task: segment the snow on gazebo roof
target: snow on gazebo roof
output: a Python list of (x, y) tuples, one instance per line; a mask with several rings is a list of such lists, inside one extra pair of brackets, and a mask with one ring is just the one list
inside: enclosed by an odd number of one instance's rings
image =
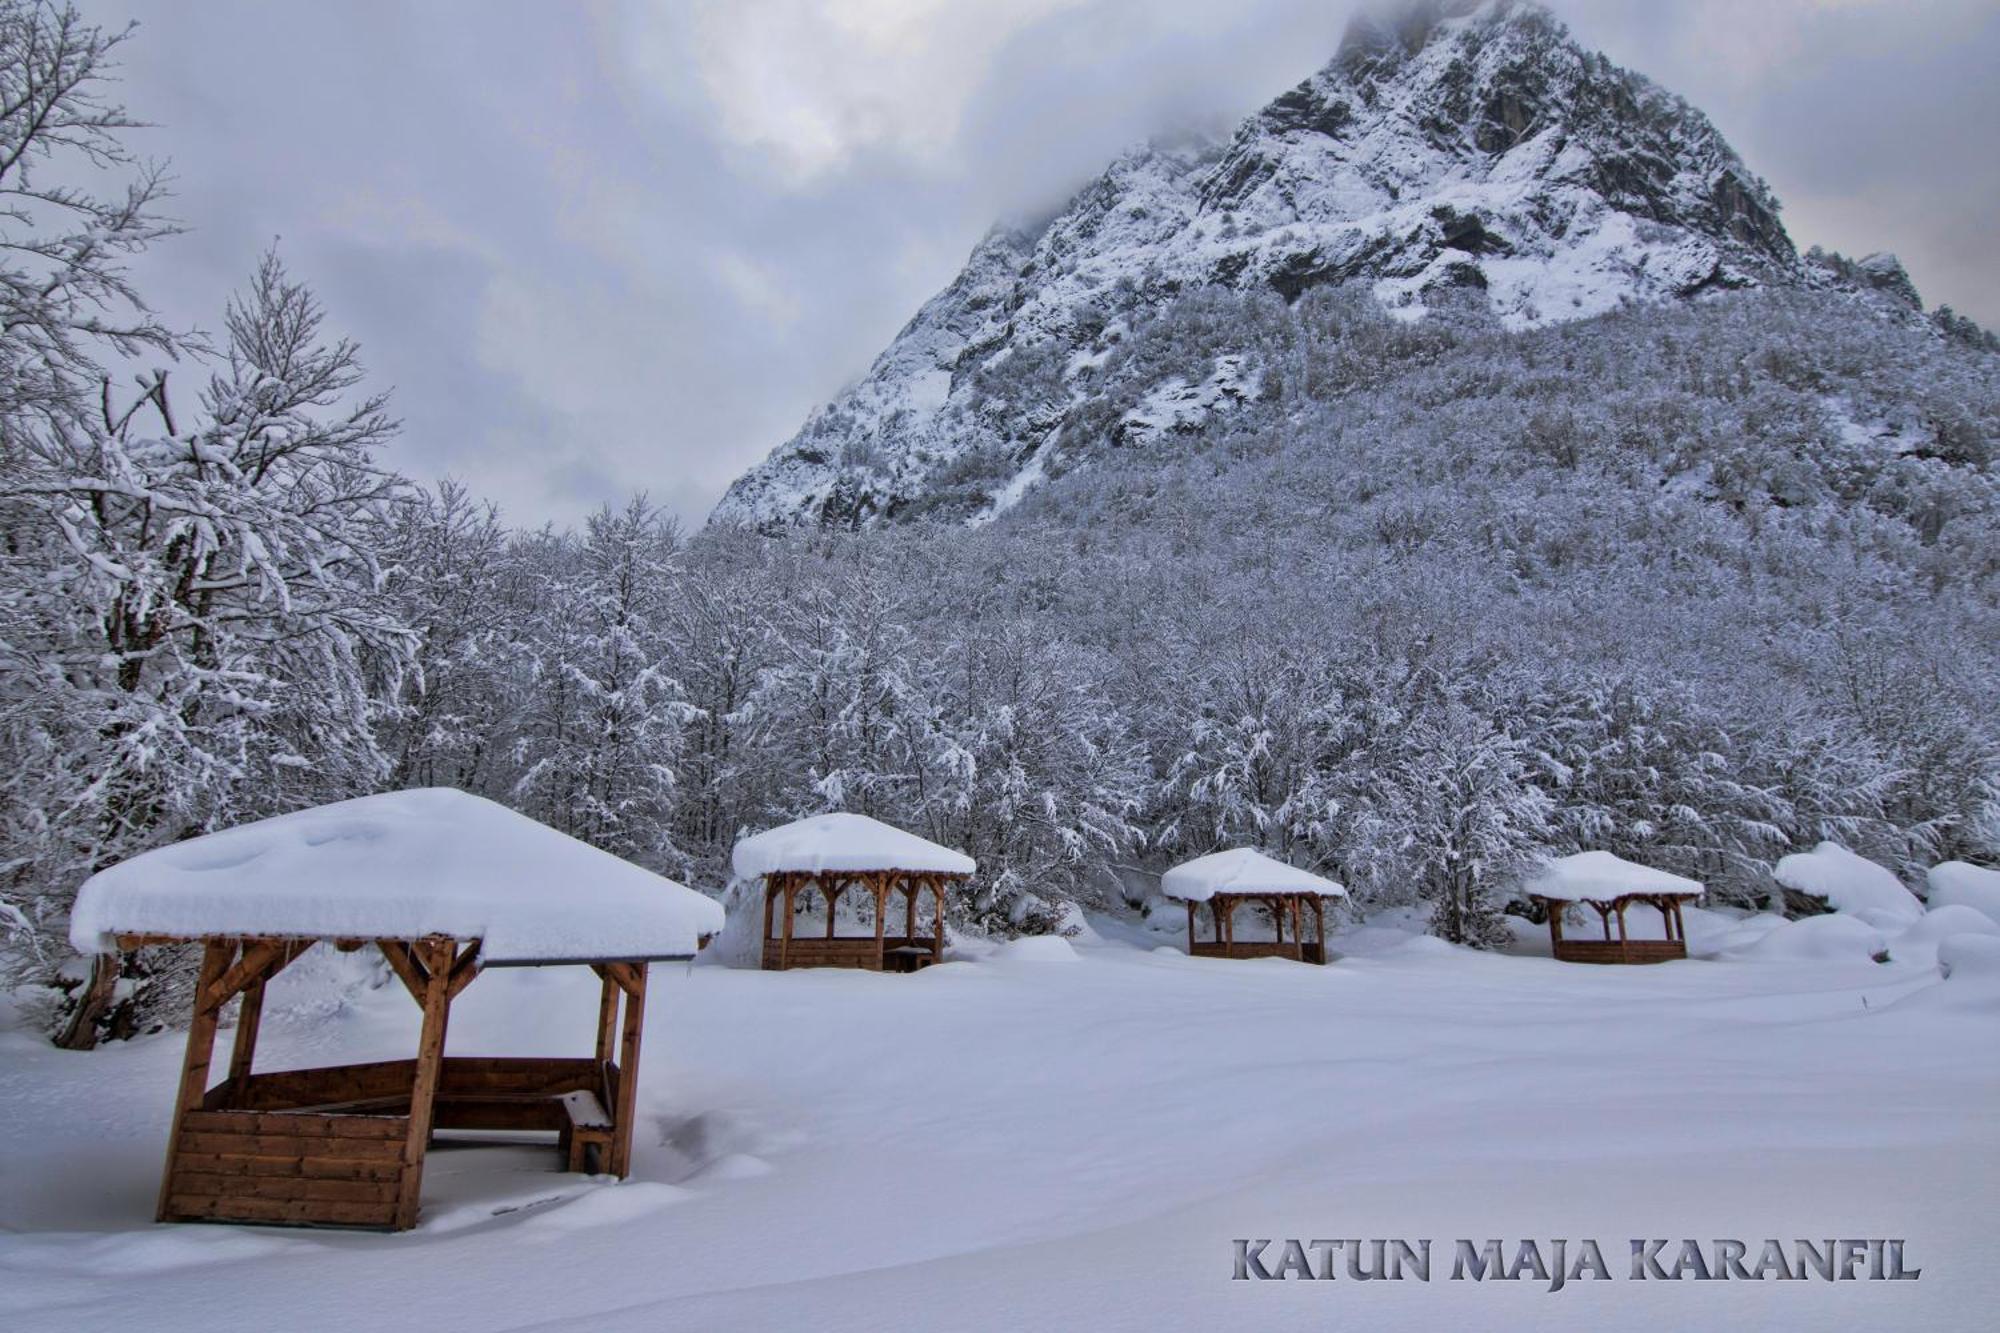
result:
[(1699, 882), (1667, 872), (1628, 861), (1600, 849), (1552, 859), (1522, 883), (1525, 893), (1555, 901), (1608, 903), (1627, 897), (1661, 897), (1700, 898), (1705, 890)]
[(481, 964), (615, 960), (692, 956), (704, 936), (720, 930), (725, 913), (712, 899), (482, 798), (451, 789), (437, 788), (378, 794), (257, 821), (149, 851), (100, 872), (83, 884), (71, 916), (71, 943), (85, 953), (115, 951), (117, 936), (415, 940), (431, 934), (481, 941)]
[(1903, 918), (1914, 918), (1922, 913), (1923, 905), (1890, 870), (1831, 841), (1822, 841), (1811, 852), (1790, 854), (1777, 861), (1772, 875), (1783, 888), (1825, 899), (1834, 910), (1850, 913), (1876, 909)]
[(735, 844), (731, 863), (737, 879), (749, 880), (782, 873), (820, 874), (895, 871), (968, 877), (976, 871), (976, 862), (969, 856), (860, 814), (838, 812), (809, 817), (742, 839)]
[(1276, 860), (1250, 848), (1235, 848), (1201, 856), (1166, 871), (1161, 880), (1161, 891), (1170, 898), (1190, 902), (1206, 902), (1219, 893), (1249, 895), (1312, 895), (1322, 897), (1346, 897), (1345, 887), (1332, 880)]

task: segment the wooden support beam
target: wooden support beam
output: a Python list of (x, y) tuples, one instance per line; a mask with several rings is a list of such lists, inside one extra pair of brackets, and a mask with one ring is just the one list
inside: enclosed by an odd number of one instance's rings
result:
[(239, 1086), (251, 1073), (261, 1020), (261, 1013), (268, 978), (259, 978), (248, 985), (243, 991), (234, 1040), (228, 1078)]
[(450, 967), (447, 986), (447, 1001), (453, 1000), (479, 973), (477, 960), (482, 942), (475, 940), (460, 953)]
[(403, 1171), (395, 1216), (395, 1228), (402, 1230), (415, 1226), (418, 1217), (423, 1166), (433, 1121), (436, 1095), (447, 1037), (449, 1006), (448, 989), (456, 942), (447, 938), (429, 938), (416, 942), (411, 951), (425, 978), (423, 1013), (410, 1106), (410, 1121), (402, 1150)]
[(843, 881), (821, 877), (820, 882), (821, 892), (827, 908), (827, 917), (824, 937), (829, 940), (834, 938), (837, 913), (837, 903), (846, 886)]
[(1188, 946), (1187, 951), (1190, 957), (1194, 956), (1196, 943), (1196, 925), (1197, 907), (1194, 901), (1190, 900), (1185, 903), (1187, 918), (1187, 936)]
[(601, 1067), (612, 1059), (615, 1049), (621, 989), (609, 975), (604, 975), (601, 989), (595, 1055), (597, 1063)]
[(874, 924), (874, 945), (878, 958), (883, 951), (885, 932), (885, 914), (888, 889), (886, 876), (878, 874), (870, 877), (869, 887), (872, 893)]
[(941, 964), (946, 935), (945, 889), (943, 881), (935, 879), (931, 881), (935, 899), (935, 932), (933, 941), (932, 962)]
[(795, 878), (790, 875), (783, 876), (783, 890), (784, 912), (779, 957), (780, 971), (789, 967), (795, 912)]
[(201, 998), (228, 970), (238, 950), (235, 941), (207, 941), (196, 987), (196, 1002), (187, 1040), (155, 1218), (164, 1222), (169, 1216), (170, 1188), (175, 1172), (183, 1121), (189, 1110), (199, 1108), (206, 1089), (216, 1030), (219, 1006), (203, 1004)]
[(421, 1006), (426, 1002), (429, 979), (421, 964), (408, 946), (399, 940), (377, 940), (378, 948), (415, 1001)]
[(620, 1072), (615, 1105), (612, 1109), (613, 1137), (608, 1168), (610, 1174), (623, 1178), (629, 1174), (638, 1085), (640, 1073), (640, 1050), (644, 1018), (647, 975), (647, 965), (642, 962), (633, 965), (636, 985), (625, 1006), (619, 1064)]
[(199, 998), (200, 1005), (218, 1009), (249, 984), (264, 977), (279, 964), (289, 942), (277, 940), (259, 940), (248, 943), (238, 960), (221, 976), (202, 988)]
[(641, 964), (607, 962), (601, 965), (601, 973), (613, 982), (628, 995), (637, 995), (643, 987), (640, 970), (645, 965)]

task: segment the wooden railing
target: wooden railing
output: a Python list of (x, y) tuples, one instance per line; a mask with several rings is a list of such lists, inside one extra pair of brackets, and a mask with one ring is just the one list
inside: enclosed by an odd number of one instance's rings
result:
[(1685, 959), (1687, 955), (1685, 943), (1678, 940), (1644, 939), (1623, 941), (1577, 940), (1567, 938), (1553, 945), (1553, 955), (1557, 960), (1581, 963), (1610, 964), (1646, 964)]
[(1244, 959), (1275, 957), (1318, 964), (1325, 962), (1323, 946), (1315, 942), (1235, 941), (1228, 944), (1198, 940), (1193, 943), (1193, 956)]

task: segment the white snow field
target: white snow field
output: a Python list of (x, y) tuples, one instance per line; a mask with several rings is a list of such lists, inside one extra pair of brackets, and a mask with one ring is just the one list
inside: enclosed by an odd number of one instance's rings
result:
[[(0, 1014), (0, 1327), (15, 1329), (812, 1329), (1543, 1328), (1985, 1329), (2000, 1295), (1989, 1230), (2000, 1174), (2000, 938), (1965, 931), (1969, 910), (1877, 965), (1862, 942), (1807, 958), (1729, 955), (1804, 924), (1690, 914), (1694, 947), (1726, 956), (1647, 967), (1591, 967), (1468, 952), (1378, 923), (1334, 940), (1352, 953), (1330, 966), (1189, 959), (1134, 925), (1106, 922), (1073, 945), (966, 946), (976, 956), (908, 976), (656, 966), (633, 1178), (623, 1184), (558, 1174), (552, 1149), (515, 1146), (433, 1150), (421, 1227), (403, 1236), (151, 1223), (181, 1039), (171, 1032), (87, 1054), (63, 1053)], [(363, 960), (320, 950), (280, 977), (265, 1015), (266, 1066), (407, 1056), (418, 1016), (399, 986), (367, 987)], [(1630, 1239), (1809, 1239), (1902, 1238), (1919, 1281), (1631, 1281)], [(454, 1011), (450, 1049), (457, 1054), (585, 1050), (597, 1005), (596, 980), (576, 969), (494, 971), (470, 986)], [(1233, 1239), (1432, 1239), (1432, 1281), (1233, 1281)], [(1612, 1281), (1450, 1281), (1455, 1239), (1598, 1241)]]

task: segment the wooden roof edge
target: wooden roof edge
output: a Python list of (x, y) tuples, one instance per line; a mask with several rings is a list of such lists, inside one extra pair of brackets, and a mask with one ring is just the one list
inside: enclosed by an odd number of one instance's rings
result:
[[(344, 952), (350, 952), (384, 939), (406, 944), (445, 937), (432, 933), (419, 936), (377, 936), (361, 937), (312, 935), (262, 934), (254, 932), (219, 931), (196, 934), (117, 934), (115, 938), (119, 952), (132, 952), (142, 948), (234, 940), (243, 941), (269, 941), (290, 944), (327, 943)], [(691, 960), (712, 935), (702, 937), (696, 951), (680, 953), (525, 959), (497, 959), (486, 956), (483, 950), (476, 956), (479, 968), (577, 965), (586, 966), (594, 964), (683, 961)], [(460, 943), (481, 944), (480, 939), (473, 938)]]
[(1350, 897), (1343, 887), (1331, 892), (1299, 888), (1282, 889), (1259, 889), (1217, 890), (1206, 898), (1184, 898), (1162, 888), (1162, 896), (1178, 902), (1198, 904), (1226, 898), (1251, 900), (1271, 898), (1316, 898), (1326, 900), (1334, 900)]
[(871, 869), (833, 870), (789, 869), (775, 869), (755, 877), (767, 881), (778, 876), (800, 876), (810, 878), (817, 878), (833, 876), (850, 876), (854, 877), (887, 875), (963, 881), (973, 879), (977, 872), (959, 872), (924, 870), (913, 870), (894, 867), (880, 867)]
[(1642, 902), (1653, 899), (1698, 899), (1705, 896), (1705, 890), (1687, 891), (1638, 891), (1603, 899), (1580, 897), (1572, 898), (1529, 891), (1527, 896), (1548, 903), (1585, 904), (1604, 909), (1614, 908), (1621, 903)]

